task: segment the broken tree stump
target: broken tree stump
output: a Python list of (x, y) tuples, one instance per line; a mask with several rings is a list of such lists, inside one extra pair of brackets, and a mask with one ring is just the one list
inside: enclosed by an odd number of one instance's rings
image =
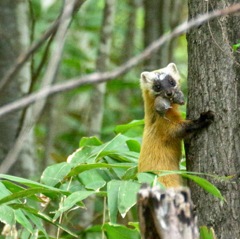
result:
[(141, 188), (138, 194), (138, 211), (140, 227), (141, 234), (143, 239), (199, 239), (199, 234), (197, 224), (197, 218), (194, 212), (194, 209), (189, 189), (186, 187), (173, 188), (161, 189), (157, 187), (150, 188), (149, 186), (145, 185), (141, 187)]

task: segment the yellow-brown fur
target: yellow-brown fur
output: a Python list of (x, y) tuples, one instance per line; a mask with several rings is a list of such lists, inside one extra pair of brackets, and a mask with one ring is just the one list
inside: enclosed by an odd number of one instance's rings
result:
[[(172, 106), (166, 113), (165, 117), (161, 117), (156, 111), (154, 107), (154, 103), (155, 97), (151, 95), (148, 90), (143, 90), (143, 95), (145, 107), (145, 126), (144, 130), (142, 146), (139, 161), (139, 172), (149, 171), (168, 170), (179, 170), (179, 163), (181, 156), (181, 138), (176, 137), (175, 133), (178, 129), (182, 119), (178, 111), (178, 105), (174, 104), (170, 106)], [(175, 187), (181, 185), (182, 183), (181, 177), (178, 175), (168, 175), (166, 176), (159, 177), (159, 181), (167, 187)]]
[[(172, 102), (170, 106), (167, 104), (166, 108), (162, 107), (158, 107), (164, 112), (158, 112), (155, 105), (156, 99), (161, 100), (161, 98), (157, 98), (169, 90), (174, 93), (169, 97), (173, 97), (176, 92), (180, 93), (180, 88), (179, 84), (180, 76), (175, 64), (171, 63), (166, 67), (153, 72), (143, 72), (141, 75), (141, 86), (144, 100), (145, 118), (145, 125), (142, 146), (140, 154), (138, 169), (139, 172), (169, 170), (179, 170), (179, 162), (181, 158), (181, 140), (188, 135), (209, 126), (214, 121), (214, 115), (212, 111), (208, 111), (201, 114), (199, 118), (195, 120), (184, 120), (182, 119), (178, 109), (178, 104), (173, 103), (174, 101), (169, 100), (169, 104)], [(176, 174), (169, 175), (159, 177), (160, 182), (167, 187), (176, 187), (182, 185), (182, 180), (180, 176)], [(183, 101), (176, 96), (175, 100), (181, 102)], [(164, 97), (168, 97), (168, 94), (164, 96)]]

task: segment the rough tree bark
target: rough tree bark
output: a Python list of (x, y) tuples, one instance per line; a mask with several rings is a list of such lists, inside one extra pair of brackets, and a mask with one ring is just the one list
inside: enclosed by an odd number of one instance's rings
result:
[(197, 217), (194, 210), (189, 189), (185, 187), (162, 189), (155, 187), (151, 188), (145, 185), (143, 185), (139, 191), (137, 200), (140, 229), (142, 237), (142, 239), (199, 239), (199, 234), (197, 226)]
[[(239, 15), (231, 15), (222, 17), (209, 22), (189, 31), (187, 36), (188, 44), (188, 54), (189, 58), (188, 67), (188, 86), (189, 92), (187, 109), (189, 118), (196, 118), (202, 112), (210, 109), (215, 112), (215, 122), (209, 128), (198, 135), (192, 137), (186, 144), (186, 150), (188, 170), (200, 172), (208, 174), (233, 177), (232, 180), (224, 181), (212, 181), (219, 188), (227, 202), (221, 202), (212, 196), (206, 193), (194, 184), (191, 184), (193, 202), (196, 203), (200, 225), (206, 225), (214, 228), (218, 239), (240, 238), (240, 216), (239, 212), (240, 204), (240, 187), (239, 180), (240, 158), (240, 84), (240, 52), (233, 52), (232, 45), (237, 43), (240, 38), (240, 19)], [(225, 0), (221, 1), (215, 0), (209, 1), (189, 0), (189, 17), (193, 18), (202, 13), (216, 9), (223, 8), (240, 1), (236, 0)]]
[[(0, 81), (15, 61), (20, 53), (29, 46), (30, 41), (29, 28), (28, 24), (29, 22), (28, 3), (25, 1), (12, 1), (4, 0), (0, 2), (0, 53)], [(0, 164), (4, 159), (5, 157), (11, 149), (26, 118), (25, 111), (20, 111), (7, 115), (0, 119)], [(30, 85), (30, 65), (28, 62), (22, 69), (11, 83), (7, 84), (1, 94), (0, 101), (0, 105), (6, 104), (20, 98), (28, 92)], [(33, 135), (31, 134), (28, 138), (26, 143), (19, 157), (18, 164), (13, 166), (9, 172), (9, 173), (20, 176), (29, 176), (33, 173), (35, 166), (34, 167)]]

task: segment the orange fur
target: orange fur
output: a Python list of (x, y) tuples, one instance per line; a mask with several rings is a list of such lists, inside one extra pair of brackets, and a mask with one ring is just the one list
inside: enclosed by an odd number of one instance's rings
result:
[[(178, 105), (174, 104), (170, 105), (173, 106), (166, 112), (165, 117), (161, 117), (156, 111), (154, 107), (154, 102), (155, 98), (147, 89), (143, 89), (143, 93), (145, 113), (145, 126), (144, 130), (142, 146), (140, 155), (138, 168), (139, 172), (151, 171), (166, 170), (179, 170), (179, 163), (181, 156), (181, 138), (175, 136), (181, 127), (181, 124), (183, 121), (180, 114), (178, 110)], [(174, 187), (182, 185), (182, 181), (180, 176), (176, 174), (172, 175), (162, 176), (158, 177), (160, 182), (167, 187)]]
[[(164, 68), (151, 72), (142, 72), (140, 81), (144, 100), (145, 118), (145, 125), (143, 139), (138, 168), (139, 172), (169, 170), (179, 170), (179, 162), (181, 158), (181, 140), (188, 135), (189, 135), (207, 127), (214, 121), (214, 112), (210, 111), (201, 113), (199, 118), (195, 120), (183, 120), (178, 110), (178, 105), (174, 103), (182, 104), (184, 101), (183, 95), (180, 89), (180, 76), (176, 66), (174, 63), (170, 63)], [(167, 187), (176, 187), (182, 185), (182, 181), (181, 176), (174, 174), (158, 177), (160, 182)], [(165, 101), (162, 101), (162, 95), (166, 97), (170, 96), (174, 97), (169, 102)]]

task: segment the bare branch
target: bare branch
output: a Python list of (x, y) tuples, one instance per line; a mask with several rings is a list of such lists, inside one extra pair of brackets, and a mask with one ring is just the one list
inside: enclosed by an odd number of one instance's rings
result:
[(97, 73), (90, 74), (79, 78), (75, 78), (71, 79), (64, 83), (58, 84), (52, 86), (48, 86), (40, 90), (12, 103), (10, 103), (0, 108), (0, 117), (14, 111), (18, 110), (27, 106), (39, 100), (58, 93), (71, 90), (82, 85), (99, 83), (112, 80), (117, 77), (125, 73), (138, 64), (149, 57), (166, 42), (173, 38), (178, 36), (184, 33), (190, 29), (198, 26), (208, 21), (217, 17), (226, 15), (234, 13), (240, 11), (240, 4), (236, 4), (227, 8), (215, 11), (198, 16), (196, 19), (193, 19), (188, 22), (187, 21), (177, 27), (170, 33), (164, 35), (154, 42), (149, 46), (140, 54), (132, 58), (122, 65), (114, 70), (109, 72)]
[[(42, 87), (47, 87), (45, 86), (51, 85), (54, 80), (60, 63), (63, 50), (67, 31), (68, 27), (70, 23), (74, 7), (75, 0), (70, 0), (65, 4), (62, 15), (59, 20), (60, 23), (56, 33), (55, 48), (51, 55), (51, 57), (42, 82)], [(21, 149), (26, 137), (38, 119), (46, 103), (46, 98), (41, 99), (43, 100), (37, 102), (32, 108), (33, 114), (30, 119), (27, 119), (24, 124), (14, 145), (12, 149), (8, 154), (0, 166), (0, 172), (6, 173), (16, 161), (19, 153)]]
[[(13, 67), (12, 66), (9, 70), (1, 80), (0, 85), (0, 92), (3, 90), (7, 83), (8, 84), (10, 82), (32, 55), (33, 53), (37, 51), (50, 36), (55, 33), (61, 21), (58, 17), (40, 38), (39, 40), (32, 44), (28, 50), (20, 55), (17, 59)], [(79, 8), (83, 1), (76, 1), (75, 5), (74, 6), (74, 12)]]

